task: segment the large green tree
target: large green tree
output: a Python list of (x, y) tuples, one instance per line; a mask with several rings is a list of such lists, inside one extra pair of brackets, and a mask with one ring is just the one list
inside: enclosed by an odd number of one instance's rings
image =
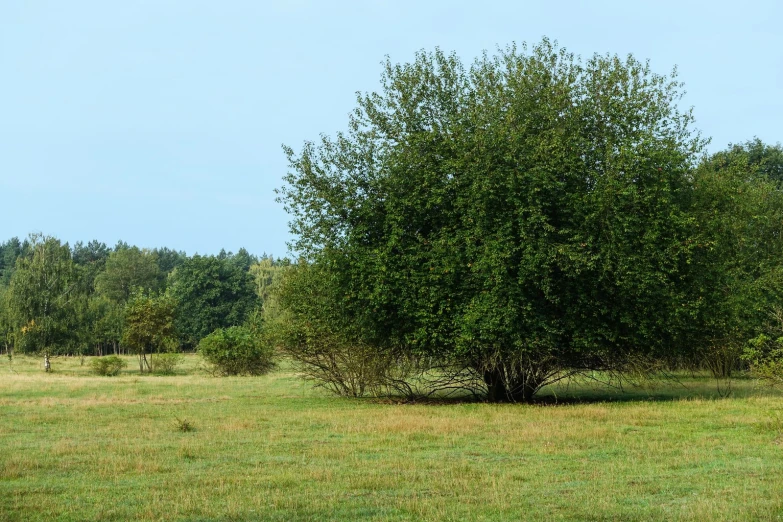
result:
[[(686, 210), (690, 172), (704, 141), (692, 129), (692, 114), (678, 110), (681, 88), (674, 75), (660, 76), (635, 58), (597, 55), (583, 62), (545, 39), (530, 49), (512, 46), (464, 66), (454, 54), (421, 52), (411, 64), (385, 63), (380, 92), (360, 96), (346, 133), (305, 145), (299, 152), (286, 148), (291, 168), (279, 196), (291, 215), (295, 249), (322, 272), (320, 295), (335, 296), (332, 305), (363, 341), (373, 343), (379, 351), (400, 350), (470, 367), (483, 379), (491, 400), (529, 400), (542, 386), (574, 371), (597, 368), (622, 370), (636, 359), (666, 355), (682, 347), (683, 332), (693, 312), (685, 274), (694, 249), (692, 218)], [(306, 322), (306, 309), (290, 311)]]

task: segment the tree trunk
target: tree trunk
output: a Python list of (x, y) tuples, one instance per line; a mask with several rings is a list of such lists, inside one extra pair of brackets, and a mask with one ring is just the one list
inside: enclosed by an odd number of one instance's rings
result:
[(506, 390), (502, 377), (496, 369), (491, 371), (485, 371), (483, 376), (485, 384), (487, 385), (487, 400), (490, 402), (505, 402), (509, 399)]
[(142, 350), (139, 356), (140, 368), (140, 372), (144, 374), (144, 368), (146, 365), (147, 371), (151, 373), (151, 366), (146, 356), (146, 352)]
[(490, 402), (519, 402), (526, 403), (530, 402), (539, 388), (540, 383), (535, 380), (532, 375), (522, 372), (517, 375), (508, 383), (509, 379), (505, 378), (500, 370), (496, 369), (483, 371), (483, 377), (484, 381), (487, 386), (487, 400)]
[(532, 401), (533, 397), (538, 390), (538, 387), (527, 380), (526, 381), (517, 386), (512, 392), (511, 394), (514, 402), (520, 402), (527, 403)]

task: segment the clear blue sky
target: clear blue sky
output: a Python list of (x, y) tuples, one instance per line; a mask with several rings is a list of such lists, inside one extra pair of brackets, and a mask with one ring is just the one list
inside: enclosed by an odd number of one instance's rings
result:
[(438, 47), (456, 51), (465, 61), (510, 42), (535, 42), (545, 35), (581, 56), (609, 52), (649, 59), (655, 72), (666, 73), (676, 64), (688, 92), (685, 103), (694, 106), (699, 129), (713, 138), (712, 151), (757, 136), (771, 144), (783, 140), (783, 6), (780, 1), (563, 1), (557, 2), (397, 1), (125, 0), (1, 0), (0, 5), (0, 240), (38, 230), (70, 242), (98, 239), (112, 245), (119, 239), (144, 247), (166, 246), (194, 253), (212, 253), (244, 247), (255, 253), (285, 254), (288, 237), (287, 217), (273, 193), (288, 168), (280, 144), (298, 147), (306, 140), (345, 129), (349, 111), (354, 107), (355, 92), (376, 89), (384, 55), (397, 62), (409, 61), (416, 50)]

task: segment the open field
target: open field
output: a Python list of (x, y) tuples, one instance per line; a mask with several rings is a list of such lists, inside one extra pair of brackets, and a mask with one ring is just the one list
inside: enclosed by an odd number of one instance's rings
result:
[[(528, 406), (469, 403), (409, 405), (334, 398), (300, 381), (286, 368), (260, 378), (214, 378), (199, 371), (197, 357), (187, 356), (183, 375), (168, 377), (135, 375), (133, 361), (120, 377), (95, 377), (75, 358), (53, 358), (53, 375), (41, 373), (38, 359), (15, 358), (12, 372), (4, 358), (0, 371), (0, 520), (354, 520), (783, 520), (783, 396), (737, 379), (731, 399), (717, 397), (714, 381), (703, 376), (627, 393), (582, 385), (558, 390), (560, 403)], [(195, 431), (181, 432), (176, 427), (186, 419)]]

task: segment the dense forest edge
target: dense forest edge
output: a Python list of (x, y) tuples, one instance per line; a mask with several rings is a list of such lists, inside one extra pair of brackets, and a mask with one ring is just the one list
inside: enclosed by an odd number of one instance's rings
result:
[(167, 248), (142, 249), (120, 241), (112, 248), (99, 241), (77, 242), (72, 247), (56, 238), (37, 233), (23, 240), (12, 238), (0, 244), (0, 331), (3, 350), (10, 358), (14, 352), (39, 354), (46, 357), (60, 355), (93, 356), (139, 354), (141, 371), (152, 371), (148, 355), (155, 353), (171, 354), (193, 350), (211, 333), (215, 338), (233, 332), (238, 328), (250, 331), (258, 321), (270, 289), (290, 262), (287, 258), (277, 259), (270, 255), (255, 256), (242, 249), (235, 253), (222, 251), (217, 255), (193, 255)]

